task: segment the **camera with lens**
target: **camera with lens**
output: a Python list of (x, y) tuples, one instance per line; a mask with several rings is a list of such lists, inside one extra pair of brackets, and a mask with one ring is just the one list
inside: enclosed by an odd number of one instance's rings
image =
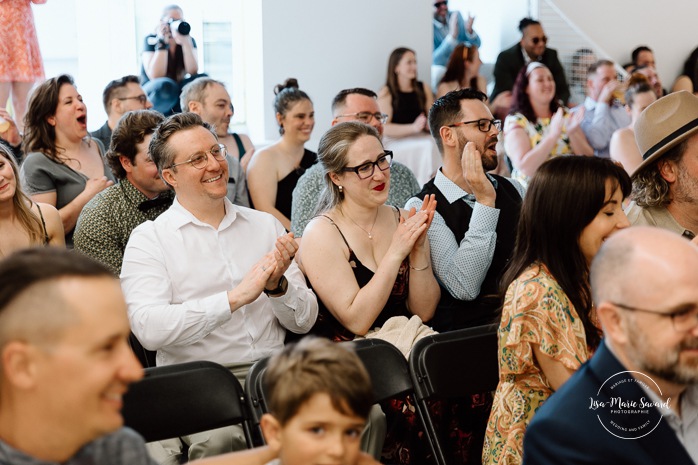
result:
[(189, 35), (191, 28), (190, 24), (188, 22), (181, 20), (174, 20), (170, 19), (168, 23), (169, 23), (171, 31), (176, 30), (179, 34), (184, 36)]

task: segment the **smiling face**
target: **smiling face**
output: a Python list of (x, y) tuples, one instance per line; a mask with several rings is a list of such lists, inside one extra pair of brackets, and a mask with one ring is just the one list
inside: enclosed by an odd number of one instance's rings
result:
[(0, 204), (7, 201), (12, 202), (16, 191), (17, 183), (17, 175), (7, 155), (0, 148)]
[(279, 125), (283, 127), (284, 131), (283, 137), (295, 141), (303, 143), (309, 140), (315, 123), (313, 103), (310, 100), (304, 99), (293, 103), (288, 110), (283, 116), (279, 113), (276, 115)]
[(521, 41), (521, 45), (531, 59), (536, 59), (541, 56), (542, 56), (545, 51), (547, 40), (542, 26), (538, 24), (531, 24), (524, 29)]
[[(335, 184), (343, 186), (345, 198), (360, 204), (368, 204), (372, 206), (384, 204), (387, 199), (390, 185), (390, 169), (382, 171), (376, 166), (373, 175), (365, 179), (360, 179), (356, 172), (350, 172), (334, 173), (330, 176)], [(365, 135), (357, 139), (347, 151), (345, 167), (357, 167), (363, 164), (375, 162), (385, 153), (380, 141), (375, 136)]]
[(329, 395), (325, 393), (316, 393), (302, 405), (296, 414), (284, 425), (275, 424), (272, 428), (265, 428), (265, 435), (270, 447), (280, 451), (279, 456), (283, 465), (351, 465), (356, 464), (360, 453), (360, 436), (365, 424), (364, 419), (355, 415), (350, 415), (340, 412), (333, 406)]
[(604, 204), (593, 220), (583, 229), (579, 238), (579, 247), (589, 265), (599, 250), (603, 242), (614, 233), (629, 226), (629, 222), (622, 208), (623, 195), (619, 187), (615, 187), (611, 180), (606, 180), (606, 192)]
[(122, 398), (130, 383), (142, 378), (143, 372), (128, 343), (130, 329), (125, 303), (118, 280), (108, 277), (67, 277), (57, 283), (66, 307), (63, 311), (72, 312), (76, 322), (69, 325), (58, 339), (47, 348), (34, 350), (35, 396), (44, 416), (42, 421), (65, 426), (71, 439), (84, 440), (83, 444), (103, 435), (114, 431), (124, 425), (121, 414)]
[(417, 75), (417, 64), (416, 55), (412, 51), (408, 51), (403, 54), (396, 67), (394, 71), (398, 78), (399, 79), (411, 80), (416, 79)]
[(127, 157), (121, 156), (120, 160), (126, 173), (126, 177), (138, 190), (151, 199), (168, 189), (167, 186), (159, 175), (157, 167), (149, 155), (148, 149), (152, 134), (144, 136), (144, 140), (136, 145), (137, 152), (132, 164)]
[(230, 97), (226, 89), (220, 84), (214, 83), (206, 87), (204, 100), (201, 104), (199, 111), (193, 110), (198, 113), (205, 122), (211, 124), (219, 137), (225, 137), (228, 133), (228, 128), (233, 114), (233, 109)]
[(529, 76), (529, 83), (526, 90), (527, 95), (532, 103), (538, 103), (542, 105), (549, 105), (555, 96), (556, 89), (554, 80), (550, 70), (544, 67), (538, 67), (531, 72)]
[(54, 115), (47, 118), (48, 123), (55, 127), (57, 138), (64, 137), (72, 141), (83, 139), (87, 134), (87, 111), (81, 96), (74, 85), (66, 83), (61, 86), (59, 90), (57, 107)]
[(178, 200), (184, 205), (190, 205), (205, 201), (221, 201), (227, 195), (228, 165), (226, 161), (218, 161), (208, 154), (206, 164), (203, 169), (198, 169), (185, 162), (197, 154), (210, 151), (218, 142), (212, 133), (202, 126), (194, 126), (174, 133), (168, 140), (168, 146), (174, 148), (175, 154), (173, 164), (184, 163), (176, 167), (163, 169), (163, 177), (174, 189)]

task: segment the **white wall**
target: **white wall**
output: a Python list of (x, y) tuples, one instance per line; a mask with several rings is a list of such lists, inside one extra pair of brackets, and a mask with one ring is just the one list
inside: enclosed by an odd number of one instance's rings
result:
[(585, 33), (598, 48), (606, 52), (606, 56), (622, 65), (631, 60), (630, 52), (639, 45), (646, 45), (653, 49), (657, 63), (658, 72), (665, 88), (670, 89), (675, 79), (681, 72), (683, 63), (698, 44), (695, 33), (696, 23), (698, 16), (698, 2), (692, 1), (669, 0), (660, 3), (654, 0), (635, 0), (629, 1), (607, 0), (553, 0), (552, 3), (578, 28)]
[(249, 128), (263, 124), (264, 138), (273, 140), (279, 137), (273, 111), (273, 87), (289, 77), (297, 78), (302, 90), (306, 91), (313, 101), (316, 115), (316, 125), (308, 148), (315, 148), (320, 137), (331, 125), (330, 101), (339, 90), (350, 87), (367, 87), (377, 92), (385, 81), (388, 57), (393, 49), (402, 46), (414, 49), (417, 55), (420, 79), (429, 82), (432, 42), (430, 15), (433, 7), (430, 1), (378, 0), (354, 0), (347, 2), (320, 0), (289, 1), (285, 0), (262, 0), (263, 46), (262, 79), (248, 83), (254, 92), (263, 94), (263, 121), (248, 119)]

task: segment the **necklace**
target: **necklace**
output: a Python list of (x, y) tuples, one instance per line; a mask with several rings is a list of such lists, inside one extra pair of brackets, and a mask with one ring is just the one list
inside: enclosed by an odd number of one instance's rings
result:
[(377, 220), (378, 212), (379, 214), (379, 209), (377, 209), (376, 212), (373, 223), (371, 227), (368, 231), (362, 227), (357, 223), (350, 217), (345, 213), (344, 214), (351, 222), (367, 234), (369, 239), (372, 240), (373, 238), (372, 232), (375, 226)]

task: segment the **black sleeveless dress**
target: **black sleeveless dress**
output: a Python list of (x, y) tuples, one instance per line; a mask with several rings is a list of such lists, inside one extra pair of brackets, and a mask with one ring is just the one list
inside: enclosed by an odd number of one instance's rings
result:
[[(380, 327), (390, 318), (396, 316), (405, 316), (410, 317), (410, 313), (407, 307), (409, 276), (409, 263), (407, 257), (401, 264), (391, 293), (385, 305), (371, 327)], [(356, 336), (342, 325), (329, 311), (319, 298), (318, 300), (319, 310), (316, 322), (310, 333), (337, 341), (353, 340)], [(340, 229), (329, 217), (322, 215), (330, 221), (338, 231), (349, 250), (349, 262), (359, 287), (364, 288), (375, 274), (360, 262)], [(399, 222), (399, 210), (394, 207), (396, 212)]]
[(317, 154), (309, 150), (305, 149), (301, 162), (299, 167), (293, 170), (284, 178), (277, 182), (277, 193), (275, 203), (275, 208), (281, 212), (285, 216), (290, 219), (292, 210), (292, 193), (300, 177), (304, 174), (307, 169), (317, 162)]

